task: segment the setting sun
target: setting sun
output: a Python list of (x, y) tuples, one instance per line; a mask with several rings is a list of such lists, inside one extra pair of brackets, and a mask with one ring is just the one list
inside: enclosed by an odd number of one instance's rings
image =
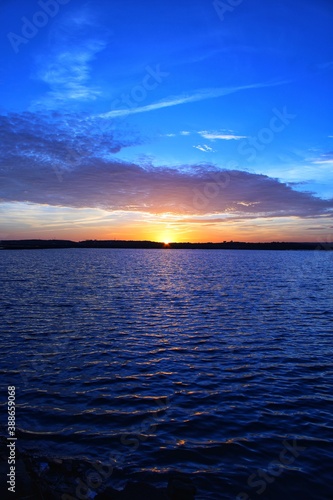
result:
[(168, 245), (171, 243), (169, 242), (175, 241), (175, 237), (172, 235), (171, 235), (169, 230), (165, 230), (167, 231), (163, 231), (158, 238), (157, 241), (163, 242), (164, 245)]

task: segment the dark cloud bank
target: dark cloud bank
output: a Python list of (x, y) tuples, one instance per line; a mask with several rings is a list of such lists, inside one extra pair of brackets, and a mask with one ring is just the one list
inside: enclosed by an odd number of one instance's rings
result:
[(117, 131), (109, 122), (80, 115), (60, 115), (44, 116), (31, 113), (0, 116), (1, 135), (0, 196), (2, 202), (27, 202), (57, 206), (102, 208), (108, 210), (120, 210), (143, 211), (156, 214), (167, 212), (178, 214), (232, 214), (236, 217), (292, 216), (309, 217), (328, 216), (332, 214), (333, 200), (323, 200), (310, 193), (298, 192), (291, 186), (264, 175), (254, 174), (239, 170), (222, 170), (212, 165), (195, 165), (173, 168), (139, 165), (118, 160), (114, 154), (140, 141), (127, 131)]

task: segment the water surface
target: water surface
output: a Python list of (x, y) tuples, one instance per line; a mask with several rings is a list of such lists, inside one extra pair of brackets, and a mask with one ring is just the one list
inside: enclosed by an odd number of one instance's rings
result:
[(3, 395), (8, 385), (17, 385), (17, 407), (18, 443), (21, 449), (47, 455), (86, 458), (114, 464), (120, 478), (144, 478), (157, 484), (165, 484), (166, 472), (176, 469), (192, 474), (199, 491), (197, 499), (247, 498), (282, 499), (333, 499), (331, 473), (333, 464), (332, 429), (332, 409), (333, 253), (323, 251), (159, 250), (101, 249), (69, 249), (65, 250), (0, 251), (2, 292), (0, 306), (2, 322), (0, 369)]

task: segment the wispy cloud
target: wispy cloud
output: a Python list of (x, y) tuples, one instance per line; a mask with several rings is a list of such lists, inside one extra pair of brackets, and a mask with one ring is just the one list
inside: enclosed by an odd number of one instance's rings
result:
[(311, 227), (305, 228), (305, 230), (310, 231), (321, 231), (329, 229), (326, 227), (328, 226), (319, 226), (317, 227)]
[(237, 135), (233, 133), (217, 132), (199, 131), (201, 132), (198, 132), (203, 138), (214, 141), (215, 140), (235, 140), (246, 139), (247, 137), (248, 136)]
[(286, 84), (288, 81), (278, 81), (280, 82), (258, 83), (249, 85), (229, 87), (203, 89), (196, 91), (192, 94), (184, 94), (170, 97), (158, 102), (144, 106), (139, 106), (135, 108), (130, 108), (114, 110), (98, 115), (103, 118), (113, 118), (125, 116), (133, 114), (148, 112), (156, 110), (198, 101), (215, 98), (245, 90), (269, 87)]
[(210, 146), (206, 145), (198, 145), (196, 146), (192, 146), (195, 148), (203, 152), (215, 152)]
[[(198, 134), (203, 138), (211, 141), (220, 140), (235, 140), (246, 139), (248, 136), (238, 135), (231, 131), (219, 131), (221, 132), (213, 131), (204, 131), (194, 132), (184, 130), (177, 133), (181, 136), (189, 136), (194, 134)], [(174, 137), (178, 135), (175, 133), (170, 133), (168, 134), (163, 134), (163, 136), (168, 137)]]
[(94, 58), (97, 53), (104, 49), (106, 43), (96, 40), (91, 40), (82, 46), (76, 49), (64, 50), (57, 54), (39, 71), (38, 76), (40, 80), (49, 85), (50, 90), (48, 91), (47, 95), (42, 101), (49, 105), (54, 104), (60, 104), (65, 101), (72, 100), (85, 101), (94, 100), (101, 95), (101, 91), (94, 86), (89, 86), (90, 74), (90, 63)]
[(329, 153), (324, 154), (317, 158), (311, 160), (312, 163), (316, 165), (326, 165), (333, 166), (333, 152), (329, 152)]
[(83, 8), (67, 16), (64, 22), (52, 30), (51, 47), (47, 58), (40, 56), (37, 65), (36, 78), (46, 84), (49, 88), (46, 94), (33, 104), (32, 108), (41, 107), (57, 108), (68, 102), (88, 101), (95, 100), (101, 95), (101, 90), (91, 82), (91, 64), (99, 52), (105, 49), (107, 43), (102, 36), (98, 37), (89, 34), (90, 27), (94, 25), (91, 14)]
[(331, 159), (321, 160), (317, 160), (313, 162), (314, 164), (323, 165), (332, 165), (333, 167), (333, 158)]

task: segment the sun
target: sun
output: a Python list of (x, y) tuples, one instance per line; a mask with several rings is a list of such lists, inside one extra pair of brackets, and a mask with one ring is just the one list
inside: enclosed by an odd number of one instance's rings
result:
[(172, 240), (172, 237), (167, 231), (159, 235), (159, 238), (156, 240), (161, 242), (165, 245), (163, 246), (169, 246)]

